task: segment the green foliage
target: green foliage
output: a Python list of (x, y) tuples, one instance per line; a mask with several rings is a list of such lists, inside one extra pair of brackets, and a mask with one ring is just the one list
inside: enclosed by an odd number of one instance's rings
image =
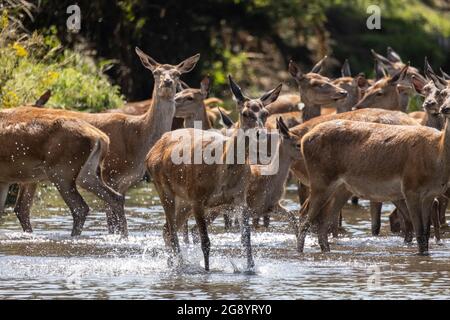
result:
[(98, 112), (110, 108), (115, 108), (123, 104), (123, 99), (119, 91), (119, 87), (111, 85), (105, 75), (101, 72), (108, 64), (95, 64), (92, 59), (70, 50), (63, 51), (59, 39), (55, 36), (56, 28), (48, 29), (45, 36), (36, 32), (31, 35), (23, 34), (17, 30), (17, 26), (6, 18), (8, 14), (3, 14), (0, 28), (0, 108), (10, 108), (35, 102), (46, 90), (51, 89), (52, 95), (47, 106), (57, 108), (72, 109), (85, 111)]

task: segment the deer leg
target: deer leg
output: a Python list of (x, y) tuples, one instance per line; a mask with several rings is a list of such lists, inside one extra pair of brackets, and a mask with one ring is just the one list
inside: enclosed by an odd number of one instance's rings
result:
[(428, 242), (425, 228), (427, 227), (423, 224), (422, 213), (422, 207), (419, 195), (415, 193), (411, 193), (406, 196), (406, 202), (409, 213), (414, 229), (417, 241), (419, 253), (421, 255), (426, 255), (428, 252)]
[(381, 215), (382, 203), (380, 202), (370, 201), (370, 205), (371, 223), (371, 227), (372, 235), (374, 236), (378, 236), (380, 232), (381, 224)]
[(298, 191), (299, 203), (301, 206), (305, 203), (309, 196), (309, 188), (303, 184), (299, 181), (297, 183)]
[(422, 201), (422, 211), (421, 213), (422, 223), (424, 227), (424, 236), (426, 240), (426, 252), (428, 252), (428, 245), (430, 236), (431, 222), (433, 214), (434, 213), (436, 213), (436, 219), (437, 225), (433, 226), (437, 229), (438, 234), (439, 232), (439, 223), (437, 215), (437, 210), (433, 210), (438, 207), (434, 206), (435, 201), (435, 197), (425, 197)]
[(252, 220), (253, 227), (255, 230), (259, 228), (260, 217), (258, 215), (256, 218), (255, 216)]
[(248, 207), (244, 207), (240, 216), (241, 236), (241, 241), (245, 249), (247, 260), (247, 268), (250, 272), (254, 267), (254, 262), (252, 254), (251, 239), (251, 232), (250, 228), (249, 221), (251, 215), (251, 211)]
[(439, 217), (440, 211), (440, 205), (439, 200), (435, 199), (433, 202), (431, 210), (431, 222), (433, 225), (434, 233), (436, 241), (436, 243), (439, 243), (441, 239), (440, 236), (440, 221)]
[(161, 202), (164, 209), (166, 220), (166, 224), (164, 225), (163, 234), (166, 246), (170, 247), (175, 255), (178, 256), (180, 255), (180, 248), (177, 233), (176, 223), (175, 208), (175, 201), (174, 196), (168, 193), (162, 192), (158, 192), (160, 195)]
[(446, 220), (446, 216), (445, 218), (446, 211), (448, 204), (449, 201), (447, 197), (443, 196), (441, 196), (437, 199), (439, 199), (439, 221), (441, 226), (445, 226), (447, 225)]
[(404, 240), (405, 243), (411, 243), (413, 238), (413, 225), (411, 219), (409, 210), (405, 201), (406, 200), (401, 200), (399, 201), (395, 201), (392, 203), (396, 206), (396, 210), (392, 212), (396, 211), (397, 219), (403, 222)]
[(399, 233), (403, 230), (405, 229), (405, 228), (398, 209), (396, 208), (389, 214), (390, 229), (392, 233)]
[(270, 224), (270, 216), (271, 215), (267, 214), (263, 216), (263, 224), (266, 229), (268, 229)]
[(128, 231), (126, 218), (124, 210), (124, 205), (125, 197), (108, 186), (104, 182), (101, 177), (97, 169), (94, 174), (90, 173), (86, 173), (84, 167), (78, 176), (77, 180), (77, 184), (86, 190), (92, 193), (104, 201), (109, 208), (113, 216), (118, 217), (118, 227), (120, 234), (124, 237), (128, 237)]
[(22, 227), (23, 231), (31, 233), (32, 229), (30, 221), (30, 212), (37, 187), (37, 184), (21, 184), (19, 190), (14, 211)]
[(9, 184), (4, 183), (0, 183), (0, 215), (4, 213), (5, 208), (9, 190)]
[(304, 249), (304, 244), (307, 232), (308, 232), (311, 225), (316, 219), (320, 213), (322, 208), (329, 202), (331, 197), (333, 193), (333, 189), (328, 184), (328, 187), (321, 189), (315, 189), (311, 188), (311, 191), (309, 201), (309, 208), (308, 213), (305, 220), (301, 224), (299, 230), (299, 234), (297, 238), (297, 248), (298, 252), (302, 253)]
[(203, 252), (205, 269), (206, 271), (210, 271), (209, 262), (210, 246), (210, 242), (207, 229), (207, 223), (205, 218), (205, 214), (204, 210), (203, 205), (199, 204), (195, 204), (193, 207), (193, 211), (196, 222), (200, 236), (201, 246)]
[[(319, 224), (319, 236), (324, 239), (324, 245), (322, 251), (325, 252), (329, 251), (328, 239), (328, 235), (330, 227), (334, 238), (339, 235), (340, 223), (342, 220), (342, 209), (350, 198), (351, 194), (346, 188), (342, 186), (336, 191), (328, 205), (323, 209), (322, 219), (327, 228), (323, 224)], [(332, 222), (331, 226), (328, 221)], [(320, 239), (319, 242), (320, 245)]]
[(89, 212), (89, 208), (84, 200), (77, 190), (76, 185), (74, 181), (70, 183), (58, 182), (52, 181), (55, 185), (59, 192), (61, 196), (71, 211), (73, 218), (73, 227), (71, 235), (74, 236), (80, 236), (87, 216)]
[(224, 215), (223, 213), (224, 225), (225, 231), (229, 232), (231, 230), (232, 226), (232, 219), (231, 219), (229, 214), (225, 213)]

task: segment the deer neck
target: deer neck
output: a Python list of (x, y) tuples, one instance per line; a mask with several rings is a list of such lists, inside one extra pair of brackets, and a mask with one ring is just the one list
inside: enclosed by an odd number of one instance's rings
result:
[(450, 160), (450, 118), (445, 118), (445, 123), (443, 131), (440, 133), (442, 134), (440, 142), (440, 146), (441, 162), (443, 166), (445, 169), (443, 173), (444, 174), (448, 177), (450, 176), (450, 166), (449, 168), (448, 163)]
[(274, 157), (269, 165), (270, 166), (267, 171), (273, 173), (273, 174), (267, 176), (269, 180), (268, 186), (269, 184), (273, 190), (277, 190), (283, 186), (287, 178), (292, 160), (286, 149), (283, 145), (282, 140), (278, 145), (278, 149)]
[(426, 111), (423, 123), (426, 126), (437, 129), (437, 130), (441, 130), (443, 129), (445, 124), (445, 120), (443, 118), (440, 114), (430, 114), (427, 112)]
[[(226, 140), (224, 148), (223, 158), (223, 162), (227, 167), (232, 166), (242, 166), (243, 164), (247, 165), (249, 156), (249, 142), (245, 131), (241, 129), (239, 124), (235, 129), (231, 137)], [(244, 145), (244, 149), (240, 150), (242, 142)]]
[(159, 97), (156, 87), (153, 92), (153, 97), (151, 106), (147, 111), (140, 119), (139, 125), (141, 126), (141, 129), (143, 141), (139, 141), (139, 147), (143, 152), (147, 153), (150, 149), (163, 134), (171, 130), (172, 123), (175, 113), (175, 102), (174, 97)]
[(305, 122), (313, 118), (317, 117), (321, 115), (321, 106), (312, 102), (305, 97), (307, 96), (303, 97), (301, 94), (301, 99), (304, 106), (302, 110), (302, 118), (303, 122)]
[(194, 128), (194, 122), (199, 120), (202, 124), (202, 129), (204, 130), (208, 130), (212, 128), (208, 118), (205, 105), (203, 104), (201, 108), (193, 115), (185, 118), (184, 123), (185, 128)]

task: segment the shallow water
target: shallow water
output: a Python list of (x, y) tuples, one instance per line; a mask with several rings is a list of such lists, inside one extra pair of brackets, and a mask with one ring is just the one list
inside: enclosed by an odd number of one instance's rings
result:
[[(295, 249), (295, 239), (286, 222), (272, 218), (270, 231), (259, 230), (252, 233), (256, 265), (256, 275), (243, 274), (245, 260), (242, 256), (239, 233), (224, 233), (222, 219), (218, 219), (210, 229), (211, 249), (211, 272), (203, 272), (203, 256), (199, 245), (182, 245), (185, 264), (182, 268), (168, 268), (168, 257), (162, 237), (164, 214), (151, 184), (141, 184), (129, 193), (126, 206), (130, 235), (127, 240), (107, 235), (105, 218), (101, 202), (86, 196), (93, 210), (86, 223), (83, 235), (77, 238), (70, 238), (72, 220), (69, 212), (53, 188), (41, 187), (33, 209), (32, 218), (33, 234), (24, 234), (11, 210), (0, 218), (0, 299), (24, 298), (144, 299), (375, 299), (442, 299), (450, 297), (450, 241), (444, 238), (442, 246), (431, 242), (431, 255), (427, 257), (415, 256), (416, 246), (404, 245), (402, 239), (389, 233), (387, 212), (393, 207), (384, 205), (382, 236), (370, 237), (370, 222), (367, 202), (361, 201), (359, 206), (347, 205), (343, 215), (347, 236), (331, 240), (331, 254), (321, 254), (315, 236), (307, 236), (305, 254), (299, 255)], [(295, 199), (295, 189), (290, 187), (283, 203), (293, 210), (298, 209)]]

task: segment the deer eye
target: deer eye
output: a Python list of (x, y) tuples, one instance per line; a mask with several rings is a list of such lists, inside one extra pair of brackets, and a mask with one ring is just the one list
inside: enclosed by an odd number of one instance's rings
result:
[(193, 97), (187, 97), (188, 102), (189, 101), (193, 101), (194, 100)]
[(383, 91), (379, 91), (375, 94), (378, 96), (379, 96), (383, 95)]

